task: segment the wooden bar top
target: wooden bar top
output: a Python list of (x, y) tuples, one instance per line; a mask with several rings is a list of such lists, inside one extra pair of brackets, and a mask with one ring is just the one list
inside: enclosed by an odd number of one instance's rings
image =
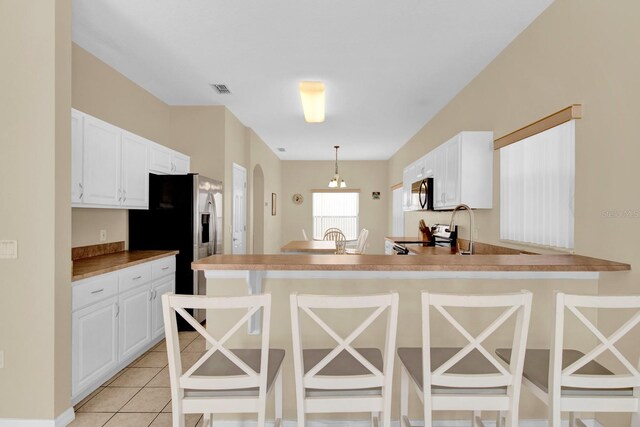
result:
[(81, 259), (73, 261), (72, 274), (72, 281), (76, 281), (122, 269), (135, 265), (178, 254), (177, 250), (137, 250), (135, 251), (123, 251)]
[(622, 271), (631, 270), (631, 265), (577, 255), (467, 255), (433, 256), (369, 255), (328, 255), (284, 254), (282, 255), (216, 255), (200, 259), (192, 263), (193, 270), (294, 270), (343, 271), (534, 271), (589, 272)]
[(311, 240), (307, 241), (304, 240), (300, 241), (292, 241), (283, 246), (281, 249), (282, 252), (298, 252), (313, 253), (334, 254), (336, 251), (336, 246), (335, 241), (327, 240)]
[(385, 239), (395, 243), (402, 244), (421, 244), (425, 241), (420, 237), (414, 236), (402, 236), (400, 237), (386, 236)]

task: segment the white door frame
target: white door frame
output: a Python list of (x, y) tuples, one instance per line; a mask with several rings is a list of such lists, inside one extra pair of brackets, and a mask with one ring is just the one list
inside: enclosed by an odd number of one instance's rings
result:
[[(231, 250), (232, 254), (246, 254), (247, 242), (247, 176), (247, 169), (239, 164), (232, 163), (232, 203), (231, 207), (232, 211), (231, 244)], [(236, 219), (237, 221), (236, 214), (237, 205), (236, 200), (239, 195), (242, 201), (241, 212), (242, 223), (239, 225), (242, 229), (238, 236), (236, 232)], [(236, 172), (242, 173), (244, 185), (240, 190), (243, 192), (240, 195), (236, 192), (239, 190), (236, 184)], [(238, 238), (242, 240), (240, 243), (236, 244)], [(241, 247), (237, 248), (238, 244)]]

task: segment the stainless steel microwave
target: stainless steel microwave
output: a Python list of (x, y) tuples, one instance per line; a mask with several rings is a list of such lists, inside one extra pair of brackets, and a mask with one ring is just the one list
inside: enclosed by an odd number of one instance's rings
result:
[(433, 210), (433, 178), (427, 178), (414, 182), (411, 186), (411, 195), (410, 210)]

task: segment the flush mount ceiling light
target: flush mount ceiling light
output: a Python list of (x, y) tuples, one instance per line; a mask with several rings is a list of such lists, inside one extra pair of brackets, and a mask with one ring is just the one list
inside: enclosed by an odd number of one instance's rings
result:
[(299, 84), (300, 95), (304, 113), (305, 121), (309, 123), (320, 123), (325, 121), (325, 87), (323, 82), (304, 81)]
[(333, 178), (329, 183), (328, 186), (330, 188), (346, 188), (347, 186), (344, 180), (340, 179), (340, 177), (338, 171), (338, 152), (339, 146), (334, 146), (334, 147), (336, 151), (335, 170), (335, 174)]

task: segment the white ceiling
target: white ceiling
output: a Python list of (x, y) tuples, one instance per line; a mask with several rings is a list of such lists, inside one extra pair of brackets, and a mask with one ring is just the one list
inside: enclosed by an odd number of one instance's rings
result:
[[(73, 0), (73, 41), (167, 103), (173, 105), (226, 105), (245, 125), (254, 129), (282, 160), (333, 159), (333, 145), (341, 145), (340, 158), (346, 160), (388, 159), (492, 60), (553, 1), (547, 0), (187, 0)], [(321, 80), (326, 84), (326, 121), (320, 125), (304, 123), (297, 83), (303, 80)], [(209, 83), (226, 83), (233, 94), (219, 95), (210, 88)], [(285, 153), (277, 152), (278, 147), (287, 148)]]

